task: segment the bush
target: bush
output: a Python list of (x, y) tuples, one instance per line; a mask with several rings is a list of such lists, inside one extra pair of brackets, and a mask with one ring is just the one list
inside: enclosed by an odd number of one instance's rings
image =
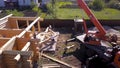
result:
[(93, 7), (93, 2), (89, 2), (91, 3), (88, 3), (88, 6), (91, 10)]
[(37, 15), (40, 16), (41, 12), (40, 8), (36, 5), (34, 4), (32, 4), (31, 9), (32, 7), (32, 11), (37, 12)]
[(13, 14), (15, 16), (21, 16), (21, 17), (25, 15), (23, 13), (18, 11), (15, 9), (13, 10), (6, 10), (6, 13), (9, 14)]
[(100, 10), (104, 9), (105, 5), (103, 0), (94, 0), (92, 8), (95, 10)]
[(120, 4), (118, 0), (111, 0), (107, 5), (107, 7), (111, 8), (120, 9)]

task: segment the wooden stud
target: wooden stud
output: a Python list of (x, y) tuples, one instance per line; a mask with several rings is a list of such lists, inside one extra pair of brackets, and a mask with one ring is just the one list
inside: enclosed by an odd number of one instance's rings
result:
[(16, 28), (19, 29), (18, 20), (16, 20)]
[(29, 20), (27, 20), (27, 28), (29, 25)]
[(33, 24), (32, 28), (32, 32), (34, 35), (35, 31), (35, 26)]
[(38, 20), (38, 32), (40, 32), (40, 22)]

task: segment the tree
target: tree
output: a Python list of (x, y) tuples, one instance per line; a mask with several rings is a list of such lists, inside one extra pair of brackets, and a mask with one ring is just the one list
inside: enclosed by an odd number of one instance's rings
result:
[(52, 0), (51, 3), (47, 4), (47, 9), (48, 9), (47, 13), (48, 12), (47, 16), (49, 17), (47, 18), (57, 19), (57, 12), (60, 7), (67, 5), (71, 5), (73, 3), (69, 2), (60, 2), (57, 0)]
[(14, 16), (18, 16), (23, 17), (25, 15), (23, 13), (18, 11), (19, 10), (13, 9), (15, 10), (6, 10), (4, 11), (8, 14), (13, 14)]
[(110, 0), (108, 4), (107, 3), (107, 7), (111, 8), (120, 9), (120, 3), (119, 5), (120, 2), (117, 0)]
[(94, 0), (94, 1), (89, 3), (88, 5), (91, 9), (95, 10), (99, 10), (97, 11), (104, 9), (105, 5), (104, 1), (102, 0)]
[(41, 12), (40, 8), (33, 2), (31, 4), (32, 11), (36, 12), (39, 17), (41, 13)]
[(93, 5), (93, 9), (96, 10), (102, 10), (104, 7), (104, 1), (102, 0), (94, 0)]
[(56, 19), (57, 17), (56, 13), (57, 11), (57, 7), (56, 3), (57, 1), (56, 0), (52, 0), (51, 3), (47, 4), (47, 14), (48, 12), (47, 16), (48, 14), (50, 19), (51, 18)]

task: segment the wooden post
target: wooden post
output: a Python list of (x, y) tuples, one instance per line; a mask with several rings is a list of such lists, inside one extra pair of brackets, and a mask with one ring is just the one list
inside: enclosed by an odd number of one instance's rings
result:
[(17, 29), (19, 29), (18, 20), (16, 18)]
[(40, 32), (40, 22), (38, 20), (38, 32)]
[(35, 31), (35, 26), (33, 24), (32, 28), (32, 32), (34, 35)]
[(29, 25), (29, 21), (27, 19), (27, 28)]

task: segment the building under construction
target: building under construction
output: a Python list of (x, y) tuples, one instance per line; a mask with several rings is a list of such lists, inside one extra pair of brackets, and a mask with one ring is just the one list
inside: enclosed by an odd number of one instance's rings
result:
[[(119, 20), (112, 21), (115, 23), (108, 23), (104, 20), (103, 22), (101, 19), (101, 24), (90, 10), (83, 0), (77, 0), (78, 4), (86, 13), (89, 16), (91, 23), (86, 21), (85, 19), (80, 19), (76, 18), (73, 20), (44, 20), (43, 18), (37, 17), (16, 17), (12, 16), (12, 14), (6, 16), (0, 19), (0, 68), (120, 68), (120, 31), (119, 25)], [(86, 25), (90, 25), (89, 27)]]

